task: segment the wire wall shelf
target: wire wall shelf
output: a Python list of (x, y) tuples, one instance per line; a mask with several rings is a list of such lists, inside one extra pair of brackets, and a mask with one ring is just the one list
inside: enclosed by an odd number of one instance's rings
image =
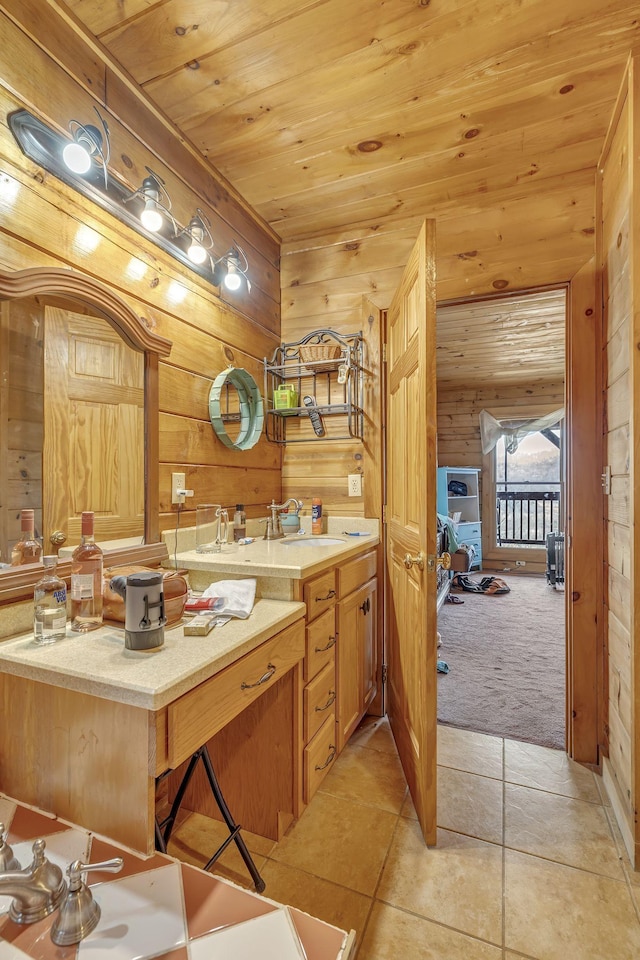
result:
[(346, 335), (327, 329), (318, 329), (298, 341), (279, 345), (270, 360), (264, 358), (264, 392), (266, 408), (265, 429), (267, 440), (280, 444), (325, 440), (364, 439), (364, 377), (366, 372), (363, 363), (364, 343), (361, 332)]

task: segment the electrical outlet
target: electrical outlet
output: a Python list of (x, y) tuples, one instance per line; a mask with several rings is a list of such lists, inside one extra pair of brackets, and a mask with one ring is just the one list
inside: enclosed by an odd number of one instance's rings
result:
[(350, 474), (348, 477), (348, 497), (358, 497), (362, 496), (362, 478), (361, 474)]
[(526, 561), (522, 560), (516, 560), (515, 563), (516, 566), (522, 567), (526, 565)]
[(186, 485), (186, 473), (173, 472), (171, 476), (172, 480), (171, 503), (174, 504), (182, 504), (186, 501), (184, 495), (179, 496), (177, 492), (179, 490), (184, 490)]

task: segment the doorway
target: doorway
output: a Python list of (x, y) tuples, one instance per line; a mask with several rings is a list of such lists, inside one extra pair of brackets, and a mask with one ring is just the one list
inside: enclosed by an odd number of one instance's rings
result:
[[(565, 402), (567, 290), (565, 286), (440, 305), (437, 312), (438, 468), (477, 468), (481, 494), (481, 550), (454, 554), (454, 564), (459, 573), (439, 611), (441, 673), (438, 686), (438, 721), (486, 733), (564, 749), (567, 687), (565, 672), (567, 642), (563, 582), (548, 579), (547, 533), (565, 531), (562, 490), (565, 473), (558, 426)], [(464, 551), (465, 524), (452, 527), (453, 546)], [(442, 509), (450, 521), (452, 502), (450, 496)], [(540, 419), (560, 415), (553, 425)], [(484, 429), (490, 419), (495, 432)]]

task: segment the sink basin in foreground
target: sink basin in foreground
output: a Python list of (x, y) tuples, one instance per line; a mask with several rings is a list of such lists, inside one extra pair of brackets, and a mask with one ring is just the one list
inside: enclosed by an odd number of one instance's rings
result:
[(304, 546), (306, 547), (329, 546), (344, 544), (345, 540), (328, 537), (298, 537), (300, 538), (284, 539), (279, 542), (283, 545), (291, 545), (300, 547)]

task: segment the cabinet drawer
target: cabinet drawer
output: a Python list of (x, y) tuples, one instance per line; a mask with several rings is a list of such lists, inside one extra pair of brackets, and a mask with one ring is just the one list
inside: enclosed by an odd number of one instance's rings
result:
[(335, 620), (335, 613), (333, 607), (321, 615), (307, 627), (306, 654), (304, 670), (304, 678), (306, 682), (312, 679), (334, 657), (336, 641)]
[(324, 778), (333, 765), (337, 755), (336, 742), (336, 732), (335, 717), (333, 712), (325, 721), (320, 729), (313, 739), (304, 749), (304, 797), (305, 803), (309, 803)]
[(457, 537), (458, 541), (467, 543), (472, 540), (481, 538), (481, 523), (469, 523), (460, 523), (458, 526)]
[(168, 710), (168, 759), (170, 768), (174, 768), (199, 748), (264, 692), (280, 680), (292, 666), (304, 657), (304, 622), (300, 620), (169, 705)]
[(335, 714), (336, 687), (335, 680), (335, 663), (332, 655), (331, 660), (323, 669), (304, 689), (304, 740), (306, 744), (311, 740), (322, 725), (328, 714)]
[(315, 619), (329, 608), (334, 606), (336, 597), (335, 580), (335, 571), (331, 570), (305, 583), (303, 591), (304, 601), (307, 608), (307, 621), (309, 622)]
[(337, 573), (338, 581), (338, 594), (339, 598), (343, 598), (377, 574), (377, 555), (375, 549), (346, 563), (338, 569)]

